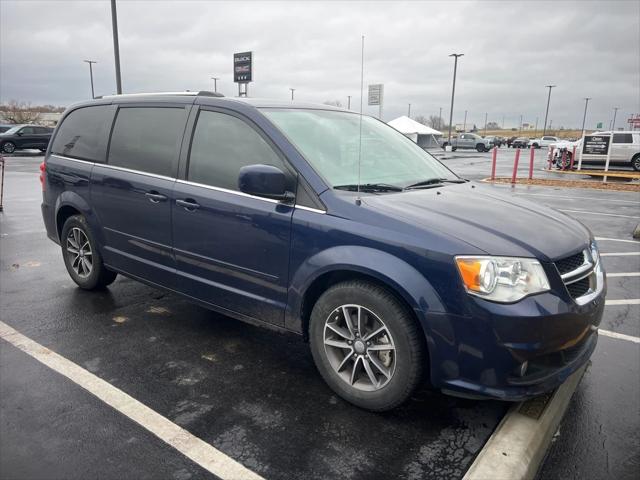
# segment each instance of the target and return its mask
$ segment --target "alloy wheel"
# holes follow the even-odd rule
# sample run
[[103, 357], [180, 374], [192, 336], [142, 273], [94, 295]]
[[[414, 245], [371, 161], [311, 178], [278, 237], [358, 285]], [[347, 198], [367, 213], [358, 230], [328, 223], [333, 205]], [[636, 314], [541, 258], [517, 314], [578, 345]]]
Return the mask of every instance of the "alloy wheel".
[[329, 362], [336, 373], [345, 383], [360, 391], [376, 391], [387, 385], [394, 375], [396, 364], [396, 351], [394, 342], [389, 330], [382, 320], [372, 311], [360, 305], [348, 304], [339, 307], [333, 311], [325, 321], [324, 332], [324, 348]]
[[78, 227], [74, 227], [68, 232], [66, 243], [66, 249], [70, 264], [75, 273], [81, 278], [85, 278], [89, 276], [93, 269], [93, 257], [90, 243], [84, 231]]

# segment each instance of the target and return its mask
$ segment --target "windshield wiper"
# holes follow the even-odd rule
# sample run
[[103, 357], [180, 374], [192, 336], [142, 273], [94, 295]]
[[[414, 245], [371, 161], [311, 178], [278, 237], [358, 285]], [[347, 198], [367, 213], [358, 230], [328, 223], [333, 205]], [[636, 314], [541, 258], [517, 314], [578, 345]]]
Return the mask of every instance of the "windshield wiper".
[[[359, 185], [360, 191], [380, 192], [391, 191], [398, 192], [403, 190], [403, 188], [394, 185], [382, 183], [367, 183]], [[334, 186], [335, 189], [354, 191], [358, 190], [358, 184], [346, 184], [342, 185]]]
[[445, 183], [454, 183], [459, 184], [469, 182], [465, 179], [457, 179], [435, 178], [424, 180], [407, 186], [405, 189], [423, 188], [436, 187]]

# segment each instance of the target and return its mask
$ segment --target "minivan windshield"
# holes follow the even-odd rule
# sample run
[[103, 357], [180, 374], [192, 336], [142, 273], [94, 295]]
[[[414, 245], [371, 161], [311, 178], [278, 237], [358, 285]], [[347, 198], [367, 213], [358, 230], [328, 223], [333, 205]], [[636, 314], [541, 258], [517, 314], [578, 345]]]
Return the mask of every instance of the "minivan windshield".
[[[358, 163], [360, 143], [360, 115], [349, 112], [307, 109], [287, 109], [265, 108], [260, 110], [278, 127], [299, 150], [316, 171], [334, 188], [353, 186], [358, 183]], [[379, 120], [366, 116], [362, 116], [361, 160], [360, 165], [360, 185], [368, 185], [378, 191], [395, 191], [423, 182], [432, 185], [438, 180], [444, 181], [459, 180], [454, 174], [433, 157], [408, 138]]]

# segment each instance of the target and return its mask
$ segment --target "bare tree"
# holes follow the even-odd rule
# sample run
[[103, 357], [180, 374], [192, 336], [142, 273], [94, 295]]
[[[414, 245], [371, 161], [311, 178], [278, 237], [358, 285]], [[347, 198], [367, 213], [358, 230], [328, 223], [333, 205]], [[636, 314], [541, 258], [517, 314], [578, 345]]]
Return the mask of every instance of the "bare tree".
[[414, 118], [415, 121], [424, 125], [428, 125], [429, 121], [427, 118], [422, 115], [419, 115], [415, 117]]
[[40, 118], [40, 112], [34, 111], [30, 103], [22, 102], [18, 102], [15, 100], [11, 100], [5, 105], [0, 105], [0, 113], [4, 119], [5, 122], [12, 124], [36, 123]]
[[341, 108], [344, 105], [340, 102], [342, 101], [337, 100], [329, 101], [330, 100], [323, 102], [325, 105], [329, 105]]

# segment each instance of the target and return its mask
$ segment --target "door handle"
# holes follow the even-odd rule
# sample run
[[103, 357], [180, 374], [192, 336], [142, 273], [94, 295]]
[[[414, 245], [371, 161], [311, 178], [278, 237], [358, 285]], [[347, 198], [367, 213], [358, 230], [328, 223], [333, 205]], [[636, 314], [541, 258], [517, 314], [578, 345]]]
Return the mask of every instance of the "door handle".
[[192, 199], [184, 199], [186, 200], [177, 199], [176, 202], [177, 205], [182, 206], [185, 210], [193, 212], [201, 206], [194, 200]]
[[162, 202], [167, 200], [167, 196], [160, 194], [156, 191], [153, 190], [145, 193], [145, 196], [153, 203], [157, 203]]

